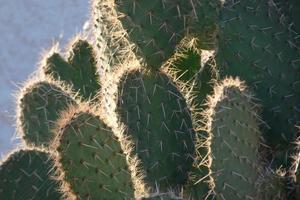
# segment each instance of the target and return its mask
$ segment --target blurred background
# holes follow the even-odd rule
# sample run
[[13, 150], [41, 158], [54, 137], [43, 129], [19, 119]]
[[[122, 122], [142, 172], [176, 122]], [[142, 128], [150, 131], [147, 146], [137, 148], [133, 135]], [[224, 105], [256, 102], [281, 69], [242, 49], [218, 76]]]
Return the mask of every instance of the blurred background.
[[78, 32], [82, 32], [83, 28], [88, 32], [88, 21], [90, 17], [90, 0], [0, 0], [0, 93], [0, 158], [13, 149], [20, 141], [14, 138], [16, 134], [15, 125], [15, 113], [16, 107], [14, 95], [23, 82], [28, 78], [31, 73], [35, 71], [42, 54], [46, 49], [48, 49], [56, 42], [60, 42], [60, 48], [63, 49], [64, 45]]

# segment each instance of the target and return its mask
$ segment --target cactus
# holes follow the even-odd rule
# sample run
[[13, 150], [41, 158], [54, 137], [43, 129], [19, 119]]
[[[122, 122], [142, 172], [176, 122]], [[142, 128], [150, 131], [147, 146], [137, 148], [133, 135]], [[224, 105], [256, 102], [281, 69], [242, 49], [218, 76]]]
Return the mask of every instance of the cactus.
[[[41, 69], [42, 75], [37, 82], [26, 84], [19, 95], [18, 108], [18, 122], [20, 134], [32, 150], [24, 150], [12, 155], [0, 168], [0, 198], [18, 199], [21, 194], [34, 195], [29, 199], [143, 199], [147, 200], [250, 199], [266, 200], [273, 199], [297, 199], [299, 195], [299, 148], [292, 143], [297, 137], [296, 125], [300, 121], [299, 102], [300, 87], [298, 22], [295, 17], [299, 8], [294, 0], [245, 0], [241, 1], [197, 0], [93, 0], [94, 29], [97, 47], [95, 52], [89, 43], [81, 39], [76, 39], [66, 60], [56, 52], [49, 55]], [[16, 157], [26, 151], [33, 151], [44, 156], [30, 156], [23, 163], [27, 168], [14, 167], [8, 170], [9, 163], [22, 160]], [[56, 178], [59, 182], [52, 180], [52, 165], [35, 159], [47, 157], [49, 150], [55, 163]], [[29, 174], [30, 170], [40, 170], [43, 166], [42, 176], [31, 173], [34, 178], [20, 175]], [[259, 111], [258, 100], [262, 105], [262, 120], [258, 115]], [[40, 150], [38, 146], [45, 146], [47, 150]], [[35, 182], [36, 177], [46, 183]], [[21, 188], [17, 183], [24, 180]], [[251, 94], [245, 84], [255, 93]], [[102, 76], [100, 81], [98, 70]]]
[[183, 184], [187, 177], [187, 173], [190, 169], [193, 160], [194, 146], [194, 134], [190, 113], [184, 98], [176, 87], [172, 82], [164, 73], [160, 72], [155, 73], [142, 70], [129, 70], [122, 75], [119, 85], [119, 94], [117, 110], [120, 117], [120, 121], [126, 125], [127, 129], [125, 134], [130, 135], [135, 143], [135, 150], [142, 162], [147, 174], [146, 179], [148, 183], [154, 187], [157, 183], [162, 191], [166, 191], [169, 187], [174, 188]]
[[[299, 93], [300, 73], [299, 68], [300, 64], [299, 59], [300, 57], [293, 41], [289, 36], [289, 32], [285, 24], [280, 24], [279, 19], [278, 12], [275, 6], [267, 1], [248, 0], [236, 2], [229, 0], [225, 5], [221, 12], [219, 22], [220, 29], [219, 38], [219, 46], [216, 58], [218, 68], [222, 77], [229, 75], [237, 76], [246, 81], [248, 85], [252, 88], [256, 95], [262, 102], [264, 108], [262, 116], [266, 123], [264, 135], [267, 142], [270, 145], [277, 151], [282, 151], [287, 152], [291, 142], [296, 139], [296, 131], [294, 124], [300, 120], [299, 107], [300, 97]], [[281, 158], [274, 161], [277, 167], [283, 163], [286, 167], [290, 162], [285, 158]]]
[[62, 88], [58, 83], [54, 82], [43, 81], [39, 81], [32, 83], [29, 80], [29, 84], [23, 88], [19, 95], [18, 110], [18, 127], [23, 139], [25, 140], [27, 144], [37, 146], [48, 146], [49, 142], [53, 139], [54, 134], [52, 131], [55, 122], [59, 117], [59, 113], [69, 106], [71, 104], [76, 104], [75, 100], [66, 92], [67, 88]]
[[[88, 106], [81, 105], [81, 107], [71, 107], [63, 113], [56, 130], [57, 135], [52, 144], [52, 148], [58, 152], [55, 157], [56, 164], [58, 171], [58, 177], [62, 183], [62, 189], [69, 199], [96, 199], [100, 197], [103, 199], [132, 199], [135, 195], [142, 194], [147, 190], [138, 173], [136, 166], [138, 161], [134, 158], [129, 158], [128, 154], [124, 154], [123, 151], [130, 151], [131, 145], [124, 139], [118, 138], [112, 131]], [[135, 191], [134, 184], [143, 190]], [[120, 146], [120, 142], [125, 144]]]
[[68, 61], [65, 61], [58, 53], [54, 53], [46, 59], [46, 64], [43, 68], [44, 73], [48, 76], [56, 80], [59, 80], [68, 84], [86, 100], [94, 98], [97, 92], [100, 88], [99, 81], [99, 77], [97, 73], [96, 61], [92, 46], [86, 41], [80, 39], [76, 39], [72, 46], [72, 50], [70, 51]]
[[57, 181], [52, 178], [54, 172], [50, 170], [53, 169], [53, 164], [52, 159], [50, 159], [47, 152], [39, 150], [24, 149], [13, 152], [0, 166], [0, 199], [8, 199], [12, 200], [23, 199], [33, 199], [58, 200], [63, 196], [58, 190], [59, 186]]

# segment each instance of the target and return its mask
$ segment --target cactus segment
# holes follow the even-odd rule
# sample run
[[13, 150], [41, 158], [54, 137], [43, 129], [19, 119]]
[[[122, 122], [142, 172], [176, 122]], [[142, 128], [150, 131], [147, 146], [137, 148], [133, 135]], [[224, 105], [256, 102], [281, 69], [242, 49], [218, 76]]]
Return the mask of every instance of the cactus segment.
[[32, 84], [24, 88], [20, 95], [20, 99], [18, 105], [18, 125], [23, 138], [27, 144], [37, 146], [41, 146], [45, 145], [48, 146], [49, 142], [53, 139], [54, 135], [52, 131], [55, 122], [59, 117], [59, 113], [65, 109], [70, 105], [76, 103], [74, 99], [70, 97], [68, 93], [64, 92], [64, 89], [54, 82], [50, 83], [50, 82], [41, 81]]
[[[131, 159], [132, 165], [127, 164], [129, 157], [125, 154], [121, 146], [120, 142], [125, 142], [125, 140], [119, 140], [114, 134], [110, 128], [105, 125], [103, 121], [88, 108], [81, 108], [73, 107], [63, 114], [63, 118], [58, 122], [57, 133], [58, 133], [52, 146], [59, 153], [55, 159], [58, 170], [58, 176], [62, 183], [64, 191], [69, 199], [108, 199], [115, 200], [132, 199], [135, 195], [134, 181], [139, 181], [139, 189], [144, 186], [142, 181], [137, 180], [141, 177], [132, 177], [131, 172], [135, 166], [133, 166], [137, 161]], [[128, 149], [131, 145], [126, 144]], [[137, 171], [132, 172], [137, 174]]]
[[53, 164], [47, 153], [39, 150], [19, 150], [10, 155], [0, 166], [0, 199], [7, 200], [18, 200], [27, 199], [36, 200], [40, 199], [49, 200], [58, 200], [62, 198], [62, 194], [58, 192], [59, 187], [58, 182], [52, 179], [53, 171], [52, 172]]
[[[259, 176], [261, 166], [259, 165], [260, 157], [258, 152], [261, 142], [261, 134], [259, 130], [259, 119], [256, 111], [258, 106], [252, 102], [252, 96], [246, 90], [245, 84], [238, 79], [226, 78], [219, 84], [215, 85], [213, 95], [209, 97], [208, 108], [205, 112], [206, 118], [206, 130], [209, 135], [208, 139], [206, 143], [208, 150], [208, 155], [202, 155], [206, 160], [202, 160], [199, 166], [208, 167], [210, 171], [209, 175], [210, 179], [211, 194], [215, 195], [216, 199], [255, 199], [256, 189], [255, 184]], [[202, 148], [203, 142], [197, 145]], [[208, 184], [203, 181], [202, 184]], [[202, 179], [204, 177], [198, 177]]]
[[120, 122], [125, 124], [126, 127], [125, 134], [131, 136], [135, 144], [135, 151], [142, 163], [146, 172], [146, 182], [154, 188], [158, 185], [159, 189], [165, 193], [170, 186], [171, 189], [184, 184], [187, 178], [187, 174], [191, 167], [193, 161], [195, 133], [193, 127], [190, 113], [184, 98], [172, 81], [162, 72], [150, 72], [138, 70], [130, 70], [124, 73], [120, 80], [118, 91], [118, 99], [117, 112], [120, 117]]
[[95, 57], [93, 49], [91, 45], [87, 41], [81, 40], [76, 40], [72, 46], [68, 60], [66, 61], [57, 53], [52, 54], [46, 61], [46, 65], [43, 69], [45, 74], [55, 79], [55, 80], [59, 80], [68, 84], [71, 85], [76, 92], [79, 91], [79, 93], [86, 101], [94, 97], [100, 88], [99, 81], [99, 77], [97, 73], [97, 66]]
[[[222, 77], [229, 76], [237, 76], [246, 81], [247, 85], [251, 86], [257, 97], [262, 101], [264, 110], [262, 116], [266, 123], [265, 139], [267, 143], [277, 150], [286, 150], [290, 147], [290, 143], [296, 139], [296, 129], [294, 125], [300, 118], [299, 106], [300, 98], [300, 56], [294, 43], [289, 37], [289, 31], [285, 24], [280, 24], [277, 10], [274, 5], [268, 1], [251, 0], [239, 1], [228, 0], [221, 12], [219, 23], [220, 27], [219, 42], [219, 48], [216, 60]], [[283, 160], [278, 162], [282, 164]]]

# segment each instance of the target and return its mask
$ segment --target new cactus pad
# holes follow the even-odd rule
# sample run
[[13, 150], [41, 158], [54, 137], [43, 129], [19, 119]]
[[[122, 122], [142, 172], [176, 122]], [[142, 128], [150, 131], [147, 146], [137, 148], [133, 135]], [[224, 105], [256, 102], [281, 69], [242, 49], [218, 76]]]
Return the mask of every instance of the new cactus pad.
[[55, 79], [55, 80], [59, 80], [68, 84], [71, 85], [75, 92], [79, 92], [80, 95], [86, 100], [94, 97], [100, 88], [99, 81], [99, 77], [97, 73], [97, 70], [95, 54], [91, 45], [86, 41], [78, 39], [74, 42], [72, 46], [72, 50], [69, 52], [69, 56], [67, 61], [63, 58], [57, 53], [53, 53], [46, 61], [46, 66], [42, 67], [45, 74]]
[[23, 200], [27, 199], [36, 200], [40, 199], [49, 200], [59, 200], [62, 196], [62, 194], [58, 192], [59, 186], [58, 182], [54, 180], [52, 176], [54, 175], [53, 168], [53, 161], [49, 158], [48, 153], [38, 150], [18, 150], [13, 153], [1, 164], [0, 169], [0, 199], [7, 200]]

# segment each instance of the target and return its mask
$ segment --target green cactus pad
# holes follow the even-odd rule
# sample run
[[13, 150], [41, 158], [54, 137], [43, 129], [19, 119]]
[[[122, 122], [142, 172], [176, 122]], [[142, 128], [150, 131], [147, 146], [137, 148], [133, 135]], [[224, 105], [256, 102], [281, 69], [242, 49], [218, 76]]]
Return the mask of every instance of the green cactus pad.
[[[299, 105], [300, 99], [300, 57], [296, 47], [290, 37], [288, 28], [284, 25], [280, 24], [277, 9], [268, 1], [251, 0], [246, 0], [235, 2], [231, 0], [227, 2], [222, 10], [219, 21], [220, 28], [219, 41], [219, 47], [217, 57], [217, 65], [219, 68], [221, 76], [237, 76], [246, 81], [259, 99], [262, 100], [263, 108], [262, 116], [266, 123], [265, 139], [268, 144], [278, 150], [286, 151], [290, 147], [290, 143], [296, 139], [296, 129], [293, 125], [300, 120], [300, 109]], [[283, 162], [286, 158], [274, 161], [278, 163], [278, 166], [287, 164]]]
[[92, 46], [86, 41], [81, 40], [77, 40], [72, 46], [68, 60], [69, 61], [65, 61], [58, 53], [55, 53], [49, 57], [46, 61], [46, 65], [43, 69], [45, 74], [55, 79], [55, 80], [59, 80], [71, 85], [76, 92], [79, 91], [79, 94], [86, 100], [94, 97], [100, 88], [99, 81], [99, 77], [97, 73], [97, 68], [96, 61]]
[[31, 84], [23, 89], [20, 95], [20, 99], [18, 105], [18, 125], [23, 138], [27, 144], [32, 145], [39, 146], [48, 145], [51, 140], [53, 139], [54, 135], [52, 131], [55, 122], [59, 117], [59, 113], [65, 109], [71, 104], [75, 104], [75, 100], [74, 100], [57, 84], [53, 82], [51, 83], [43, 81]]
[[190, 113], [184, 98], [178, 89], [170, 79], [163, 72], [149, 72], [136, 70], [132, 70], [124, 73], [120, 81], [118, 90], [119, 94], [117, 112], [120, 117], [120, 121], [126, 125], [125, 134], [131, 136], [135, 144], [135, 152], [141, 160], [143, 166], [146, 171], [146, 182], [154, 188], [158, 185], [161, 191], [165, 192], [169, 187], [174, 188], [185, 183], [187, 178], [187, 174], [191, 167], [193, 161], [194, 149], [194, 141], [195, 133], [193, 129]]
[[[53, 148], [57, 150], [58, 154], [56, 160], [59, 176], [63, 184], [63, 189], [69, 198], [84, 199], [109, 199], [114, 200], [133, 199], [135, 194], [134, 181], [138, 180], [131, 176], [131, 171], [134, 166], [128, 165], [127, 161], [128, 157], [124, 153], [121, 147], [119, 139], [115, 136], [111, 129], [104, 124], [100, 118], [87, 109], [83, 109], [75, 107], [66, 112], [61, 120], [57, 129], [58, 134], [53, 144]], [[139, 186], [142, 187], [142, 182], [139, 182]]]
[[41, 199], [46, 200], [57, 200], [61, 199], [62, 195], [58, 191], [59, 187], [58, 182], [54, 180], [51, 176], [53, 175], [53, 163], [46, 152], [41, 151], [37, 150], [19, 150], [10, 155], [0, 166], [0, 199], [7, 200], [23, 200], [28, 199], [33, 200], [37, 200]]
[[185, 36], [194, 36], [198, 38], [200, 43], [197, 45], [203, 49], [213, 49], [215, 46], [216, 25], [217, 11], [219, 7], [218, 1], [199, 0], [193, 1], [180, 0], [176, 1], [172, 0], [153, 0], [150, 4], [148, 0], [134, 1], [136, 0], [116, 0], [116, 9], [120, 16], [120, 20], [124, 29], [126, 30], [129, 36], [129, 40], [133, 42], [137, 47], [140, 55], [146, 63], [146, 66], [157, 69], [173, 54], [176, 47]]
[[[217, 199], [228, 199], [232, 200], [241, 199], [255, 199], [256, 189], [255, 184], [259, 176], [260, 168], [259, 161], [260, 159], [258, 151], [261, 143], [261, 134], [259, 130], [258, 116], [256, 112], [257, 107], [252, 101], [251, 95], [247, 92], [243, 83], [237, 79], [227, 78], [218, 85], [215, 85], [213, 96], [209, 96], [209, 107], [206, 112], [207, 118], [207, 131], [209, 135], [207, 143], [209, 155], [206, 162], [202, 161], [202, 165], [207, 166], [210, 170], [210, 185], [212, 190], [211, 194], [215, 195]], [[204, 182], [201, 184], [208, 184]]]

